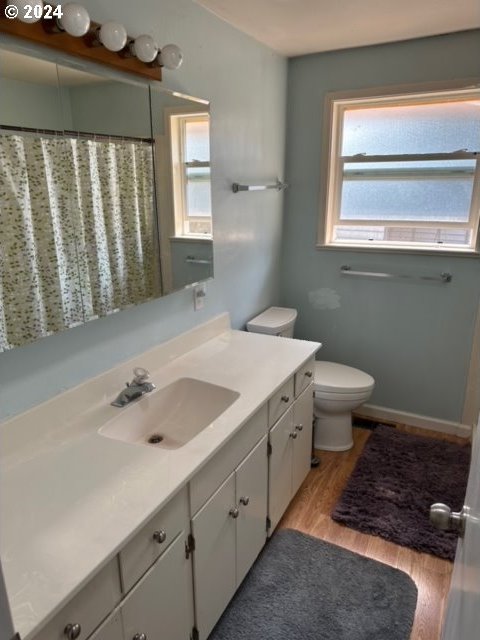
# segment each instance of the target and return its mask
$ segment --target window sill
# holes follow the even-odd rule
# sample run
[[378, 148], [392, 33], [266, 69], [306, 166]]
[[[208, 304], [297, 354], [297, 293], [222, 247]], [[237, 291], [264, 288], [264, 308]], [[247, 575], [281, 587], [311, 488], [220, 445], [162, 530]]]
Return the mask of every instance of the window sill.
[[206, 235], [198, 236], [200, 235], [190, 235], [180, 236], [171, 236], [169, 240], [173, 242], [184, 243], [191, 243], [208, 244], [212, 244], [213, 240], [212, 236]]
[[347, 245], [329, 244], [317, 244], [315, 249], [321, 250], [348, 252], [382, 253], [416, 255], [427, 255], [431, 256], [435, 255], [457, 257], [476, 258], [480, 258], [480, 252], [468, 249], [438, 249], [421, 247], [417, 249], [412, 247], [387, 247], [358, 245], [352, 244]]

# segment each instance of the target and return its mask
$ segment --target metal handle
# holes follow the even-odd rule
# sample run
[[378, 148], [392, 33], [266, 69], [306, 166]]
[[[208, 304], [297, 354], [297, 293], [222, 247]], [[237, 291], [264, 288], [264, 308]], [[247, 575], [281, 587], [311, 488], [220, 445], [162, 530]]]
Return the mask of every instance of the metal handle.
[[311, 371], [306, 371], [305, 374], [306, 377], [311, 378], [313, 377], [313, 372]]
[[136, 633], [132, 640], [147, 640], [147, 638], [146, 634], [142, 633]]
[[237, 519], [239, 515], [239, 509], [236, 507], [230, 509], [229, 514], [233, 519]]
[[147, 380], [149, 379], [150, 375], [149, 371], [141, 367], [135, 367], [133, 371], [134, 377], [133, 379], [133, 383], [138, 384], [142, 384]]
[[464, 506], [460, 512], [452, 512], [450, 507], [442, 503], [436, 503], [430, 506], [430, 522], [437, 528], [441, 530], [449, 530], [457, 532], [461, 538], [464, 534], [466, 522], [468, 515], [469, 507]]
[[239, 503], [243, 505], [246, 506], [249, 504], [250, 498], [247, 496], [243, 496], [245, 497], [240, 497]]
[[281, 398], [282, 401], [286, 403], [288, 403], [290, 399], [289, 396], [285, 395], [284, 394]]
[[81, 625], [77, 623], [71, 623], [66, 626], [64, 630], [64, 634], [68, 639], [69, 640], [75, 640], [80, 637], [81, 631]]
[[289, 437], [293, 439], [297, 439], [298, 435], [298, 433], [297, 432], [293, 432], [289, 434]]
[[303, 429], [303, 424], [299, 424], [295, 426], [295, 428], [296, 430], [301, 432]]
[[155, 531], [153, 534], [153, 540], [158, 543], [160, 544], [165, 542], [167, 537], [165, 530], [160, 529], [162, 530]]

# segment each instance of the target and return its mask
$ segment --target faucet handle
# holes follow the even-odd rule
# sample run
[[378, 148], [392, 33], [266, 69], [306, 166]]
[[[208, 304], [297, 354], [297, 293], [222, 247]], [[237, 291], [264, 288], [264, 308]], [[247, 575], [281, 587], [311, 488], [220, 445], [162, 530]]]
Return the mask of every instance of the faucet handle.
[[144, 368], [140, 367], [135, 367], [133, 371], [134, 376], [133, 381], [134, 384], [138, 384], [139, 385], [145, 383], [145, 381], [149, 379], [150, 375], [149, 371]]

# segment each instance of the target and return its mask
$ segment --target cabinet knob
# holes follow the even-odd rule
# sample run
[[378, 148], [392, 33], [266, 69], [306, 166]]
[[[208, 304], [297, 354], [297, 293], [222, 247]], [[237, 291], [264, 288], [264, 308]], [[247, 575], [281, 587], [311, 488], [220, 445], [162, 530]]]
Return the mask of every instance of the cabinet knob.
[[229, 514], [233, 519], [237, 519], [239, 515], [239, 509], [236, 507], [230, 509]]
[[155, 531], [153, 534], [153, 540], [158, 543], [160, 544], [165, 542], [167, 537], [165, 530], [161, 529], [162, 530]]
[[142, 633], [136, 633], [132, 640], [147, 640], [147, 638], [146, 634]]
[[295, 428], [296, 430], [301, 432], [303, 429], [303, 424], [299, 424], [295, 426]]
[[245, 497], [240, 497], [239, 503], [243, 505], [246, 506], [249, 504], [250, 498], [247, 496], [243, 496]]
[[297, 439], [298, 435], [298, 433], [297, 432], [293, 432], [289, 434], [289, 437], [293, 439]]
[[75, 640], [80, 637], [81, 631], [81, 625], [77, 623], [71, 623], [66, 626], [64, 630], [64, 634], [68, 640]]
[[312, 378], [313, 374], [313, 372], [311, 371], [306, 371], [305, 374], [306, 377], [311, 378]]
[[289, 396], [285, 395], [284, 394], [281, 398], [282, 401], [286, 403], [288, 403], [290, 399]]

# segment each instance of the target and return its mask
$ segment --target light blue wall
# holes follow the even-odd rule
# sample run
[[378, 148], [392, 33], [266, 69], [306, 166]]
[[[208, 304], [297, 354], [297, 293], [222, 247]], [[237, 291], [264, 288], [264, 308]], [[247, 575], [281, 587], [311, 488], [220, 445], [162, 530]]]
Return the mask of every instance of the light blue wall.
[[275, 192], [233, 194], [230, 187], [233, 181], [271, 179], [283, 173], [287, 65], [284, 59], [232, 28], [189, 0], [145, 0], [139, 4], [126, 0], [83, 0], [93, 19], [102, 22], [115, 19], [125, 24], [130, 34], [151, 33], [162, 45], [174, 41], [184, 50], [185, 64], [176, 72], [165, 72], [163, 85], [168, 88], [211, 100], [212, 130], [213, 201], [215, 227], [215, 280], [208, 285], [205, 309], [194, 313], [192, 290], [186, 290], [0, 355], [0, 419], [19, 412], [117, 364], [224, 311], [231, 312], [233, 325], [238, 327], [260, 310], [278, 301], [280, 252], [282, 223], [282, 195]]
[[71, 108], [72, 129], [85, 132], [124, 136], [151, 138], [150, 109], [148, 87], [127, 84], [122, 82], [105, 82], [78, 86], [69, 88]]
[[[212, 247], [210, 242], [190, 242], [182, 240], [170, 240], [172, 279], [172, 283], [173, 289], [181, 288], [194, 282], [198, 282], [210, 278], [215, 271], [215, 267], [211, 264], [212, 258]], [[194, 263], [189, 263], [185, 261], [190, 257], [199, 260], [207, 260], [208, 264]]]
[[[56, 86], [37, 84], [0, 77], [1, 113], [1, 124], [6, 125], [61, 130], [65, 127], [71, 127], [71, 117], [69, 117], [69, 95], [68, 90], [60, 89]], [[63, 115], [61, 105], [65, 105], [65, 112]]]
[[[371, 402], [377, 405], [452, 421], [461, 420], [474, 320], [480, 292], [480, 260], [452, 257], [373, 254], [336, 250], [315, 250], [315, 244], [320, 198], [319, 190], [320, 152], [324, 98], [327, 92], [380, 86], [480, 76], [480, 31], [476, 31], [413, 41], [298, 57], [289, 61], [286, 179], [291, 186], [287, 193], [283, 245], [281, 301], [283, 305], [296, 307], [300, 313], [295, 336], [320, 341], [325, 345], [318, 356], [358, 367], [375, 376], [376, 386]], [[453, 272], [453, 282], [446, 285], [384, 281], [340, 276], [340, 266], [345, 263], [357, 267], [396, 272], [419, 273]], [[307, 295], [320, 289], [331, 289], [326, 295], [336, 308], [318, 310]]]

